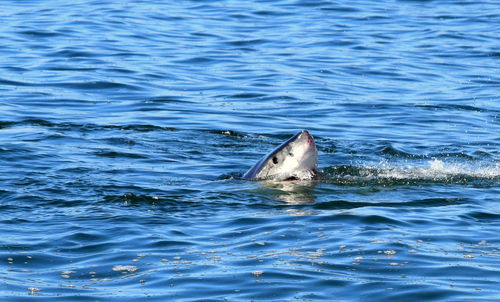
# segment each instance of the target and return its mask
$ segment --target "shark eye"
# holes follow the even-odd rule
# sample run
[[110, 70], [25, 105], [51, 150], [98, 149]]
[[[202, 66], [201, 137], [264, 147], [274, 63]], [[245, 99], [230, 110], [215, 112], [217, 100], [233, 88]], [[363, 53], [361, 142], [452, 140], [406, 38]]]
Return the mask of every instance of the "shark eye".
[[275, 155], [272, 159], [273, 163], [276, 164], [278, 163], [278, 160], [276, 156]]
[[289, 155], [292, 157], [294, 157], [294, 154], [291, 152], [289, 152]]

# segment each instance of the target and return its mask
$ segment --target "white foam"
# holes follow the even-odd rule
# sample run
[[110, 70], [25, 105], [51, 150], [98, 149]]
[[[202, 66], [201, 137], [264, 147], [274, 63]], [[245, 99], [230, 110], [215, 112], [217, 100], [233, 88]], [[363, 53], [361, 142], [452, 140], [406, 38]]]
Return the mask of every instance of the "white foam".
[[500, 163], [484, 163], [462, 162], [447, 162], [436, 159], [428, 161], [423, 167], [416, 167], [411, 165], [400, 167], [402, 166], [394, 166], [387, 162], [381, 162], [378, 167], [372, 167], [378, 169], [377, 177], [384, 177], [398, 179], [447, 179], [451, 177], [467, 177], [489, 179], [495, 179], [500, 178]]

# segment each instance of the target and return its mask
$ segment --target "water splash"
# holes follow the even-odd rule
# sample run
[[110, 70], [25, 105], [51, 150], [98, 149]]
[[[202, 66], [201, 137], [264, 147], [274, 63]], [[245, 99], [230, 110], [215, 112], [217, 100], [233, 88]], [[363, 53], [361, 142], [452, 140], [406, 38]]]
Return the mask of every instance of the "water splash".
[[447, 179], [458, 176], [482, 179], [498, 179], [500, 176], [500, 165], [497, 163], [493, 165], [486, 163], [477, 164], [468, 162], [446, 162], [438, 159], [434, 159], [427, 162], [425, 167], [420, 167], [411, 166], [403, 167], [392, 167], [388, 165], [382, 168], [380, 175], [395, 178], [407, 178], [430, 179], [436, 180], [443, 179]]
[[500, 163], [494, 163], [453, 162], [447, 162], [437, 159], [433, 159], [421, 165], [400, 165], [385, 161], [373, 166], [335, 166], [324, 169], [324, 180], [333, 184], [354, 185], [379, 184], [384, 185], [413, 184], [424, 183], [428, 182], [435, 183], [463, 184], [480, 183], [498, 183], [500, 180]]

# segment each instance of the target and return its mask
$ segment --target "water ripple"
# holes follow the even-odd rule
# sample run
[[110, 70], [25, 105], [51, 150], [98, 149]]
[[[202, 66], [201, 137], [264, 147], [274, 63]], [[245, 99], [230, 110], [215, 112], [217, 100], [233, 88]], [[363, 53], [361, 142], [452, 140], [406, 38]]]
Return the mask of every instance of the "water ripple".
[[[500, 108], [498, 104], [498, 5], [496, 1], [369, 1], [341, 2], [300, 0], [258, 1], [125, 2], [64, 0], [39, 3], [35, 1], [0, 1], [0, 64], [0, 212], [0, 259], [4, 269], [0, 274], [0, 295], [9, 301], [52, 300], [57, 296], [64, 300], [140, 301], [201, 300], [340, 300], [344, 301], [431, 300], [498, 300], [498, 213]], [[240, 176], [262, 156], [301, 129], [309, 129], [318, 145], [321, 176], [311, 182], [249, 182]]]

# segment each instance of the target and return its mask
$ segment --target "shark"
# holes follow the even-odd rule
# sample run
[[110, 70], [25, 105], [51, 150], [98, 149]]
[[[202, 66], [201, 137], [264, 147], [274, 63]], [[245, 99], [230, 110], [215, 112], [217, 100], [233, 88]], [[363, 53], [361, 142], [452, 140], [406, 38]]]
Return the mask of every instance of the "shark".
[[312, 180], [318, 173], [317, 169], [318, 159], [317, 149], [313, 137], [307, 130], [302, 130], [281, 144], [269, 153], [264, 156], [243, 175], [243, 179], [252, 180]]

